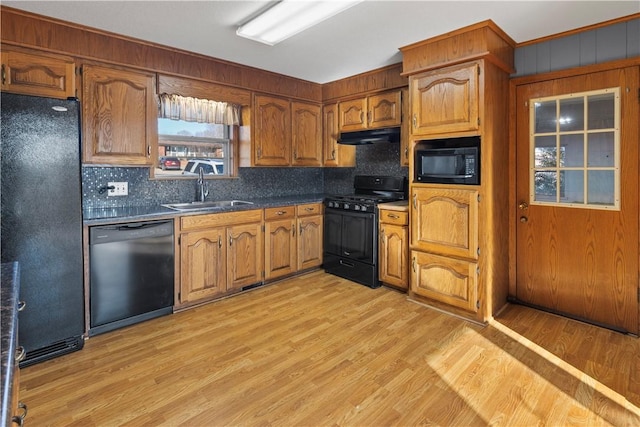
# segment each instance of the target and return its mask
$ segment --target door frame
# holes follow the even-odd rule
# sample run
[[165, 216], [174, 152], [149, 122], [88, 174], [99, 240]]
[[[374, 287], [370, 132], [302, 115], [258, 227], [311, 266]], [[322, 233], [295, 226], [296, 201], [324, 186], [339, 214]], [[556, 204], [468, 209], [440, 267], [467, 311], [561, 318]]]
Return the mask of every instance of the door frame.
[[[509, 161], [509, 212], [517, 206], [516, 190], [516, 172], [517, 104], [517, 90], [519, 86], [576, 76], [592, 74], [597, 72], [614, 70], [634, 66], [640, 66], [640, 56], [629, 59], [612, 61], [605, 63], [572, 68], [564, 70], [538, 74], [511, 79], [509, 83], [509, 151], [508, 155]], [[516, 271], [517, 267], [516, 244], [516, 234], [517, 226], [516, 215], [510, 213], [509, 218], [509, 297], [516, 297]], [[640, 233], [637, 240], [640, 246]], [[640, 175], [637, 183], [640, 187]], [[639, 229], [640, 227], [640, 214], [639, 216]], [[640, 315], [640, 304], [639, 306], [639, 317]], [[640, 270], [637, 275], [640, 277]]]

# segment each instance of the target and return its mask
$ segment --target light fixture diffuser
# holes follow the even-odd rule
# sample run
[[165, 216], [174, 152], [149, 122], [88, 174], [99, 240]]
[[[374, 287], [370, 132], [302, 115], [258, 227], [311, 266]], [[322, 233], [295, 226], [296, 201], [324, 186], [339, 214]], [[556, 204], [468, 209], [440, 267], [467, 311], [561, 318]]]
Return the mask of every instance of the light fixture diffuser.
[[359, 3], [364, 0], [309, 1], [301, 0], [283, 0], [238, 28], [236, 34], [243, 37], [272, 46], [306, 29]]

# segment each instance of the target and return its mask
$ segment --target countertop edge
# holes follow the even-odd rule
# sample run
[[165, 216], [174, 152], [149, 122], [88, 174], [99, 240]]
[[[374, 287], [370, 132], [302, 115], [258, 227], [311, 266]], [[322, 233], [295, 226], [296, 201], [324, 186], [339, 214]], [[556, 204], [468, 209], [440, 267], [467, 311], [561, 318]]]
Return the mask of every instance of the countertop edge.
[[211, 209], [192, 211], [183, 211], [173, 210], [160, 205], [141, 208], [142, 207], [100, 208], [113, 216], [107, 217], [91, 218], [91, 214], [96, 214], [95, 210], [88, 209], [83, 212], [83, 226], [107, 225], [128, 222], [151, 220], [173, 219], [179, 217], [219, 213], [226, 212], [242, 211], [267, 208], [272, 207], [285, 206], [309, 203], [322, 203], [325, 197], [325, 194], [312, 194], [308, 195], [282, 196], [277, 197], [246, 199], [241, 199], [254, 203], [249, 205], [242, 205]]

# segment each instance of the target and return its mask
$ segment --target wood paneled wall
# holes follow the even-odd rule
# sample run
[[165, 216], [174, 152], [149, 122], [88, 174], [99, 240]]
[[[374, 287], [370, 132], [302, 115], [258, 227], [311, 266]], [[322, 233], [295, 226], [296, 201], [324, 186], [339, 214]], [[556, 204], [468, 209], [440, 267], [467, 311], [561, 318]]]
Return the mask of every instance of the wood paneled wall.
[[408, 77], [401, 76], [402, 68], [402, 62], [388, 66], [325, 84], [322, 86], [323, 100], [326, 102], [352, 96], [369, 94], [373, 92], [404, 87], [408, 87]]
[[132, 67], [163, 73], [196, 78], [250, 90], [318, 102], [322, 101], [322, 86], [318, 84], [189, 52], [131, 38], [2, 6], [1, 10], [1, 39], [3, 43], [68, 55], [79, 58]]

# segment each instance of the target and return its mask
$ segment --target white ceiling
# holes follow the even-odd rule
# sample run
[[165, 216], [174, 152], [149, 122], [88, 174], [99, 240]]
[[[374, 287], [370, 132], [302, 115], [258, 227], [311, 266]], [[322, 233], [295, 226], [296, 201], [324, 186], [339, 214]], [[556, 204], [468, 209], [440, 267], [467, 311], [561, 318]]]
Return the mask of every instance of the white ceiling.
[[236, 36], [235, 29], [249, 17], [268, 6], [266, 1], [2, 1], [3, 5], [202, 54], [318, 83], [325, 83], [402, 61], [398, 48], [490, 18], [518, 43], [523, 42], [640, 12], [640, 0], [614, 1], [610, 0], [596, 1], [419, 1], [367, 0], [275, 46], [269, 46]]

